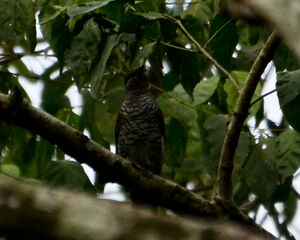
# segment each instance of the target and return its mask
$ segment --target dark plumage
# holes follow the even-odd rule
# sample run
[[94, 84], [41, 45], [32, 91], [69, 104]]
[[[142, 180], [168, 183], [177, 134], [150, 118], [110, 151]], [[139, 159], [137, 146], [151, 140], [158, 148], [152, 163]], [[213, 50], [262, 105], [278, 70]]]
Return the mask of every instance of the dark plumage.
[[117, 154], [127, 159], [136, 163], [142, 167], [156, 174], [160, 174], [162, 165], [162, 158], [164, 134], [164, 123], [162, 113], [157, 104], [148, 82], [144, 67], [142, 67], [128, 74], [125, 80], [126, 94], [117, 119], [115, 135]]

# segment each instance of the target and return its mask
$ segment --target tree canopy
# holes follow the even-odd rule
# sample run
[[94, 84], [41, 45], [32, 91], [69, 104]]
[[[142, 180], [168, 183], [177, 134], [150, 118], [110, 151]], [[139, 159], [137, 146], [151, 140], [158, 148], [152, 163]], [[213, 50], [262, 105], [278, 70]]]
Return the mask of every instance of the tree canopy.
[[[296, 0], [287, 2], [266, 0], [235, 1], [217, 0], [168, 1], [154, 0], [140, 1], [112, 0], [100, 1], [78, 0], [0, 0], [0, 121], [0, 173], [25, 181], [32, 180], [89, 194], [102, 193], [105, 185], [97, 179], [92, 184], [80, 164], [85, 162], [96, 171], [99, 177], [125, 186], [129, 190], [137, 190], [153, 203], [176, 212], [209, 217], [225, 216], [245, 223], [262, 231], [255, 222], [259, 206], [263, 205], [274, 222], [280, 235], [293, 240], [288, 227], [296, 212], [299, 195], [292, 183], [300, 164], [300, 125], [299, 121], [300, 91], [299, 72], [300, 52], [299, 17], [300, 5]], [[152, 87], [164, 116], [166, 135], [163, 170], [160, 178], [110, 152], [110, 148], [114, 143], [114, 128], [117, 115], [124, 97], [124, 78], [131, 71], [143, 65], [147, 67]], [[277, 94], [283, 114], [281, 122], [274, 122], [267, 118], [263, 99], [270, 94]], [[21, 81], [42, 84], [41, 103], [38, 110], [31, 106], [30, 96], [37, 93], [26, 91]], [[275, 69], [276, 89], [266, 94], [262, 94], [262, 89], [270, 77], [267, 69]], [[78, 90], [82, 104], [75, 107], [66, 91], [75, 86]], [[52, 64], [38, 73], [29, 61], [37, 62], [52, 59]], [[277, 203], [282, 203], [282, 209], [275, 208]], [[261, 129], [262, 122], [266, 128]]]

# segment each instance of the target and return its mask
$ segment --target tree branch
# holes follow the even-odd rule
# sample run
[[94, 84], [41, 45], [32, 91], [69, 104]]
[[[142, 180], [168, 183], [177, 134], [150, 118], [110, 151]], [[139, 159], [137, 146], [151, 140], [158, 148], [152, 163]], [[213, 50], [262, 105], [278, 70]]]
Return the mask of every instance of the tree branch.
[[216, 216], [220, 214], [220, 210], [213, 204], [209, 201], [200, 197], [177, 184], [162, 178], [110, 152], [76, 130], [59, 120], [43, 111], [33, 107], [25, 101], [19, 102], [7, 95], [0, 94], [0, 119], [5, 120], [8, 124], [12, 124], [29, 130], [38, 134], [45, 139], [61, 148], [67, 154], [71, 156], [81, 163], [86, 163], [102, 176], [106, 181], [116, 182], [123, 185], [129, 191], [134, 191], [143, 195], [150, 203], [172, 209], [183, 213], [201, 216]]
[[87, 240], [136, 239], [211, 239], [211, 234], [216, 239], [227, 239], [238, 240], [242, 239], [263, 240], [265, 236], [256, 234], [248, 229], [229, 222], [224, 222], [213, 220], [210, 221], [181, 219], [175, 217], [169, 218], [159, 217], [150, 212], [143, 209], [133, 209], [127, 204], [121, 204], [114, 202], [104, 200], [100, 200], [81, 194], [77, 194], [64, 190], [53, 189], [39, 184], [30, 184], [19, 181], [0, 175], [0, 229], [1, 235], [10, 239], [39, 239], [64, 240], [83, 239]]
[[232, 179], [231, 179], [233, 167], [233, 161], [235, 152], [244, 121], [248, 115], [248, 111], [250, 104], [252, 98], [261, 75], [269, 62], [273, 58], [276, 48], [280, 42], [275, 33], [272, 33], [268, 39], [264, 47], [261, 51], [253, 64], [251, 69], [249, 73], [244, 86], [240, 94], [228, 127], [224, 141], [221, 153], [216, 186], [215, 197], [223, 201], [232, 201]]
[[273, 236], [258, 226], [246, 215], [236, 212], [229, 211], [225, 213], [218, 205], [205, 199], [175, 183], [157, 176], [133, 163], [126, 160], [102, 147], [87, 137], [63, 122], [45, 112], [34, 107], [29, 104], [24, 100], [0, 93], [0, 118], [8, 123], [27, 129], [38, 134], [45, 139], [61, 148], [67, 154], [71, 156], [81, 163], [86, 163], [96, 171], [105, 180], [121, 184], [128, 190], [140, 194], [151, 204], [158, 205], [186, 214], [203, 217], [205, 216], [214, 217], [226, 214], [232, 219], [243, 223], [247, 223], [250, 228], [256, 231], [264, 233], [266, 239], [275, 239]]

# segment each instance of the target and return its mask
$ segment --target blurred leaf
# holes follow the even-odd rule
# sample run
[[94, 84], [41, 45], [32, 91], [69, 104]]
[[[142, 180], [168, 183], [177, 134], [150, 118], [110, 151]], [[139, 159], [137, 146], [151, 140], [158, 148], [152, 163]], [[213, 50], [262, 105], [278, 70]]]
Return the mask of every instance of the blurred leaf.
[[1, 93], [6, 94], [11, 90], [12, 90], [16, 81], [16, 79], [13, 75], [8, 72], [4, 71], [0, 71], [0, 89]]
[[79, 120], [79, 130], [83, 132], [84, 128], [85, 129], [89, 132], [92, 139], [103, 146], [104, 147], [109, 149], [110, 143], [109, 141], [109, 143], [105, 141], [104, 140], [99, 131], [96, 124], [97, 123], [96, 112], [97, 105], [95, 100], [94, 99], [87, 90], [82, 91], [83, 103], [83, 110]]
[[300, 105], [300, 85], [299, 80], [300, 74], [300, 70], [296, 70], [298, 71], [286, 72], [279, 72], [277, 75], [277, 84], [276, 82], [277, 92], [281, 108], [284, 114], [284, 115], [289, 123], [296, 131], [300, 132], [300, 125], [299, 120], [300, 114], [300, 110], [298, 106]]
[[149, 56], [154, 50], [156, 43], [157, 42], [152, 42], [144, 46], [143, 47], [137, 54], [134, 59], [131, 65], [131, 69], [136, 69], [140, 67], [145, 64], [145, 62]]
[[257, 194], [260, 199], [265, 202], [270, 200], [270, 198], [277, 187], [279, 183], [280, 179], [275, 166], [274, 161], [274, 148], [270, 144], [263, 150], [261, 145], [257, 144], [252, 150], [249, 155], [248, 160], [244, 168], [243, 174], [245, 177], [246, 182], [249, 187], [253, 192], [253, 193]]
[[0, 124], [0, 158], [1, 160], [2, 152], [2, 151], [8, 142], [9, 141], [9, 137], [11, 132], [11, 126], [6, 123], [7, 122], [1, 121]]
[[82, 14], [86, 14], [91, 12], [97, 9], [101, 8], [105, 6], [109, 3], [115, 0], [108, 0], [106, 1], [97, 1], [93, 2], [81, 3], [77, 5], [73, 5], [68, 7], [67, 10], [67, 14], [72, 18], [76, 17], [77, 16]]
[[54, 152], [56, 147], [54, 145], [43, 139], [39, 139], [41, 140], [37, 142], [37, 146], [36, 148], [37, 150], [34, 156], [34, 162], [36, 166], [37, 176], [39, 179], [44, 175], [46, 167], [47, 167], [50, 161], [52, 161], [53, 155], [54, 157]]
[[107, 96], [105, 100], [101, 102], [97, 103], [95, 111], [96, 123], [98, 129], [105, 141], [109, 143], [114, 143], [115, 139], [114, 138], [114, 132], [117, 115], [118, 111], [120, 110], [123, 99], [124, 99], [125, 91], [123, 87], [119, 87], [112, 90], [107, 93]]
[[169, 98], [163, 97], [162, 96], [158, 97], [157, 101], [163, 113], [164, 117], [171, 117], [175, 118], [182, 124], [186, 126], [191, 126], [193, 122], [197, 120], [197, 115], [196, 110], [195, 110], [185, 104], [188, 104], [182, 97], [175, 93], [169, 93], [171, 94], [173, 98]]
[[185, 156], [185, 151], [187, 140], [186, 130], [180, 123], [177, 119], [173, 118], [172, 117], [169, 123], [166, 128], [166, 141], [164, 155], [164, 161], [169, 167], [174, 168], [179, 167], [183, 161]]
[[276, 151], [274, 155], [276, 156], [276, 162], [275, 160], [276, 167], [278, 171], [282, 176], [287, 177], [291, 176], [296, 172], [300, 165], [300, 134], [290, 129], [283, 132], [275, 139], [276, 143]]
[[0, 23], [1, 27], [0, 36], [0, 42], [7, 48], [13, 49], [17, 45], [21, 46], [26, 51], [32, 52], [35, 48], [36, 42], [35, 27], [36, 29], [35, 20], [35, 12], [36, 10], [33, 1], [25, 0], [0, 0]]
[[200, 83], [201, 77], [201, 71], [205, 71], [207, 64], [203, 63], [202, 60], [201, 56], [191, 52], [188, 52], [176, 49], [169, 49], [168, 47], [167, 51], [167, 55], [172, 67], [172, 70], [178, 74], [178, 77], [181, 83], [185, 90], [190, 96], [192, 99], [193, 97], [193, 92], [194, 88], [199, 81]]
[[93, 19], [89, 19], [85, 24], [82, 30], [78, 35], [74, 37], [72, 41], [70, 50], [66, 51], [65, 57], [67, 65], [71, 68], [74, 73], [75, 80], [77, 85], [80, 90], [84, 85], [89, 80], [87, 76], [91, 68], [92, 62], [97, 55], [98, 51], [98, 45], [101, 39], [101, 32], [98, 26]]
[[66, 123], [70, 126], [76, 129], [80, 128], [79, 127], [79, 119], [80, 117], [76, 114], [69, 108], [61, 108], [56, 115], [56, 117]]
[[248, 200], [249, 193], [249, 189], [245, 181], [243, 179], [242, 181], [238, 181], [234, 186], [233, 191], [234, 202], [238, 205], [242, 204], [246, 200]]
[[53, 20], [68, 8], [57, 5], [50, 5], [47, 7], [43, 8], [43, 10], [41, 11], [39, 16], [40, 20], [40, 24], [45, 24]]
[[207, 118], [204, 124], [204, 128], [205, 128], [208, 134], [207, 135], [207, 140], [209, 143], [209, 152], [208, 156], [204, 157], [203, 155], [203, 163], [204, 167], [209, 175], [213, 176], [216, 175], [218, 167], [219, 160], [223, 143], [227, 127], [229, 120], [228, 116], [223, 115], [219, 114], [221, 115], [215, 115]]
[[43, 180], [52, 185], [64, 187], [74, 191], [79, 191], [94, 192], [94, 190], [93, 186], [84, 171], [81, 165], [75, 162], [67, 161], [53, 161], [51, 162], [50, 162], [45, 172], [45, 175], [43, 176]]
[[285, 221], [287, 224], [291, 222], [293, 219], [296, 213], [297, 209], [297, 197], [291, 192], [290, 192], [287, 198], [284, 202], [284, 209], [283, 213], [285, 217]]
[[102, 77], [105, 69], [107, 61], [110, 56], [113, 49], [119, 42], [120, 38], [123, 35], [113, 34], [115, 35], [111, 35], [107, 38], [106, 43], [103, 50], [101, 54], [101, 56], [95, 68], [92, 73], [91, 80], [91, 94], [94, 98], [98, 98], [99, 96], [103, 96], [104, 84], [106, 84], [102, 81]]
[[46, 6], [42, 8], [39, 14], [39, 20], [41, 23], [41, 28], [43, 37], [50, 45], [52, 49], [55, 53], [59, 60], [62, 67], [64, 64], [64, 56], [65, 52], [70, 46], [73, 37], [67, 25], [68, 18], [65, 11], [66, 8], [63, 6], [57, 6], [52, 4], [52, 1], [48, 1]]
[[213, 76], [215, 77], [212, 77], [206, 81], [202, 81], [195, 86], [193, 94], [194, 98], [194, 104], [196, 105], [201, 104], [207, 101], [212, 95], [215, 91], [217, 87], [219, 81], [219, 77], [217, 76]]
[[283, 183], [279, 185], [275, 191], [272, 195], [272, 202], [276, 203], [277, 202], [283, 202], [287, 200], [291, 192], [292, 183], [293, 179], [293, 176], [289, 176], [291, 177], [286, 177]]
[[0, 167], [0, 171], [3, 173], [13, 177], [19, 177], [20, 175], [20, 171], [18, 167], [16, 165], [12, 164], [1, 164]]
[[211, 40], [210, 45], [212, 52], [213, 57], [226, 69], [230, 71], [231, 67], [232, 55], [236, 47], [238, 41], [238, 37], [237, 33], [235, 20], [233, 20], [227, 16], [223, 14], [217, 14], [212, 21], [209, 34]]
[[[224, 85], [224, 89], [227, 94], [227, 98], [226, 100], [229, 113], [232, 113], [234, 109], [237, 102], [238, 97], [238, 93], [237, 91], [231, 82], [227, 79]], [[247, 72], [242, 72], [234, 71], [230, 74], [232, 74], [232, 76], [239, 86], [241, 88], [243, 87], [248, 74]], [[249, 109], [250, 115], [249, 113], [248, 119], [256, 114], [260, 107], [261, 103], [262, 102], [258, 102]], [[259, 84], [256, 89], [254, 94], [253, 99], [257, 99], [261, 94], [261, 87]]]
[[67, 72], [62, 73], [59, 77], [54, 80], [45, 82], [44, 88], [42, 94], [42, 103], [41, 105], [44, 110], [53, 115], [56, 115], [57, 111], [62, 108], [67, 108], [71, 107], [70, 101], [68, 97], [64, 95], [72, 82], [72, 76], [70, 71], [65, 71]]
[[276, 53], [274, 57], [274, 62], [276, 69], [276, 71], [285, 71], [283, 70], [293, 71], [299, 69], [299, 65], [295, 58], [294, 57], [291, 51], [290, 51], [282, 44], [280, 44], [277, 48]]
[[166, 91], [170, 91], [179, 83], [179, 79], [177, 74], [173, 71], [169, 71], [168, 73], [164, 75], [163, 85], [163, 89]]
[[201, 20], [201, 22], [205, 23], [209, 21], [210, 21], [213, 16], [213, 9], [210, 7], [211, 1], [203, 1], [193, 0], [186, 10], [181, 13], [181, 18], [185, 18], [186, 16], [190, 15]]

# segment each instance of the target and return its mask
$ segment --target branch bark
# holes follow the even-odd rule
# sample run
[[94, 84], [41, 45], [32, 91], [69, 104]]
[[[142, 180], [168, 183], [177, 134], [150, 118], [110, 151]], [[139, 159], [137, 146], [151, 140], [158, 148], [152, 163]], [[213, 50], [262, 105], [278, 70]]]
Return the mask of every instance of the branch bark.
[[275, 33], [272, 33], [268, 39], [264, 47], [261, 51], [253, 64], [237, 102], [235, 109], [231, 117], [224, 141], [221, 153], [219, 166], [217, 178], [217, 182], [215, 194], [215, 199], [220, 200], [223, 202], [232, 202], [232, 179], [233, 161], [235, 152], [244, 121], [248, 115], [249, 106], [257, 85], [263, 72], [267, 65], [272, 59], [274, 55], [276, 48], [280, 42]]
[[65, 190], [52, 189], [48, 187], [38, 184], [29, 184], [0, 175], [0, 234], [11, 239], [39, 239], [64, 240], [83, 239], [87, 240], [136, 239], [203, 239], [262, 240], [266, 237], [257, 234], [244, 227], [238, 226], [228, 221], [224, 222], [213, 220], [207, 221], [196, 219], [198, 220], [183, 219], [176, 217], [169, 218], [165, 217], [159, 217], [150, 212], [143, 209], [133, 209], [127, 204], [114, 203], [110, 201], [100, 200], [81, 194], [72, 193]]
[[203, 198], [175, 183], [157, 176], [133, 163], [126, 160], [102, 147], [78, 131], [45, 112], [33, 107], [17, 95], [8, 96], [0, 93], [0, 118], [8, 123], [27, 129], [38, 134], [45, 139], [61, 148], [67, 154], [71, 156], [81, 163], [86, 163], [102, 176], [105, 180], [121, 184], [129, 191], [134, 191], [135, 193], [142, 194], [144, 199], [147, 199], [149, 204], [159, 205], [176, 211], [185, 214], [203, 217], [216, 217], [222, 215], [226, 215], [230, 218], [239, 222], [248, 224], [248, 227], [264, 234], [265, 239], [277, 239], [254, 223], [248, 216], [243, 214], [238, 211], [230, 211], [225, 212], [216, 204]]
[[35, 108], [22, 99], [5, 95], [0, 93], [0, 118], [8, 123], [27, 129], [38, 134], [45, 139], [61, 148], [64, 152], [77, 160], [78, 162], [87, 164], [95, 170], [102, 178], [109, 182], [115, 182], [123, 185], [129, 191], [133, 191], [143, 195], [151, 204], [158, 205], [188, 214], [203, 216], [216, 216], [221, 213], [219, 208], [211, 202], [197, 195], [177, 184], [162, 178], [112, 153], [99, 145], [87, 137], [63, 122], [43, 111]]

